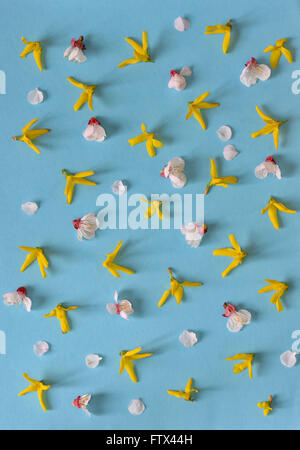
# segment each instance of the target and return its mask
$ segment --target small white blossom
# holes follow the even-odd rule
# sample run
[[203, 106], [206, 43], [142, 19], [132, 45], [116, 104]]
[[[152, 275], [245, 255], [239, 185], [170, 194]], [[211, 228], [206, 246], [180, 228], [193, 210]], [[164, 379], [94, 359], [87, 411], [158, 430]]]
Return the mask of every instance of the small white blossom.
[[269, 156], [265, 161], [258, 165], [255, 169], [255, 176], [260, 179], [266, 178], [269, 174], [273, 174], [274, 175], [279, 179], [281, 179], [281, 172], [279, 167], [276, 163], [272, 156]]
[[269, 78], [271, 74], [271, 70], [267, 65], [263, 64], [258, 64], [255, 58], [251, 58], [245, 65], [246, 67], [244, 68], [240, 77], [240, 81], [246, 86], [249, 87], [255, 84], [256, 84], [257, 80], [265, 81]]

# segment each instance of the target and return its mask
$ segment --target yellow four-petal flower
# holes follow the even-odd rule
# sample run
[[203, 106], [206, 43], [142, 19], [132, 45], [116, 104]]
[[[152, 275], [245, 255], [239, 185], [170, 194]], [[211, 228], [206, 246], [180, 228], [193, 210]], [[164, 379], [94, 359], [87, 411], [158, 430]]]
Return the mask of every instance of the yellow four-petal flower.
[[277, 209], [278, 210], [286, 213], [293, 214], [297, 212], [288, 208], [284, 205], [284, 204], [277, 201], [271, 196], [269, 201], [266, 207], [265, 207], [261, 210], [261, 214], [265, 214], [266, 210], [268, 213], [271, 222], [272, 222], [273, 226], [275, 229], [279, 229], [279, 225], [277, 213]]
[[35, 118], [26, 125], [22, 130], [22, 136], [13, 137], [11, 138], [15, 141], [21, 141], [28, 145], [31, 148], [38, 154], [40, 154], [40, 150], [38, 148], [32, 141], [38, 137], [51, 131], [49, 130], [51, 129], [38, 129], [30, 130], [31, 126], [37, 122], [38, 120], [39, 119]]
[[23, 377], [31, 384], [17, 395], [22, 396], [30, 392], [37, 392], [38, 396], [41, 406], [44, 411], [48, 411], [44, 403], [43, 398], [43, 391], [50, 389], [51, 387], [50, 385], [46, 385], [41, 381], [36, 380], [29, 377], [27, 373], [23, 373]]
[[191, 377], [188, 381], [184, 391], [180, 390], [179, 391], [173, 390], [168, 390], [167, 393], [178, 398], [183, 398], [184, 400], [193, 402], [194, 400], [191, 396], [192, 392], [199, 392], [198, 389], [192, 388], [193, 379]]
[[134, 64], [140, 62], [151, 62], [150, 59], [150, 55], [148, 52], [148, 45], [147, 32], [143, 30], [143, 42], [142, 46], [141, 46], [134, 41], [135, 40], [129, 38], [125, 38], [126, 41], [133, 47], [134, 51], [134, 58], [129, 59], [124, 61], [117, 66], [120, 68], [122, 68], [130, 64]]
[[285, 121], [277, 121], [268, 116], [262, 112], [260, 108], [256, 105], [256, 109], [261, 118], [262, 118], [267, 125], [261, 129], [256, 132], [250, 134], [253, 139], [262, 135], [267, 135], [271, 133], [273, 133], [274, 143], [276, 151], [278, 147], [279, 131], [279, 127], [283, 124], [287, 122], [287, 120]]
[[141, 125], [142, 134], [139, 135], [134, 138], [128, 140], [129, 144], [133, 146], [137, 144], [142, 143], [146, 141], [146, 146], [148, 153], [150, 157], [154, 157], [156, 154], [155, 148], [161, 148], [163, 147], [163, 143], [157, 139], [155, 139], [155, 135], [156, 134], [147, 132], [145, 124]]
[[240, 373], [246, 369], [248, 368], [249, 374], [249, 378], [251, 379], [253, 378], [252, 371], [252, 363], [255, 355], [251, 353], [247, 354], [236, 354], [236, 355], [232, 357], [226, 358], [226, 360], [243, 360], [243, 362], [241, 363], [235, 364], [233, 368], [233, 372], [236, 374]]
[[272, 296], [270, 300], [272, 304], [276, 305], [278, 312], [280, 312], [284, 310], [284, 308], [280, 300], [280, 299], [286, 290], [288, 290], [289, 286], [287, 283], [276, 281], [278, 280], [265, 279], [264, 281], [270, 285], [266, 286], [258, 291], [259, 294], [266, 293], [264, 292], [276, 291]]
[[277, 40], [275, 46], [270, 45], [263, 51], [266, 53], [271, 51], [270, 62], [271, 67], [275, 69], [277, 66], [282, 53], [286, 58], [289, 63], [293, 62], [292, 54], [291, 54], [290, 50], [286, 49], [283, 45], [287, 40], [288, 39], [279, 39], [281, 40]]
[[178, 304], [180, 304], [182, 300], [184, 289], [183, 291], [183, 287], [197, 287], [202, 285], [202, 283], [200, 282], [188, 282], [190, 281], [178, 282], [174, 277], [170, 268], [168, 268], [168, 271], [171, 278], [170, 282], [171, 286], [167, 291], [166, 290], [158, 303], [158, 307], [161, 307], [166, 301], [170, 294], [176, 298], [177, 305]]
[[134, 368], [132, 361], [149, 357], [153, 354], [151, 353], [142, 353], [141, 355], [140, 351], [143, 348], [139, 347], [135, 349], [130, 351], [124, 351], [124, 350], [120, 352], [121, 359], [120, 364], [119, 375], [121, 375], [124, 370], [125, 369], [129, 375], [132, 381], [132, 382], [136, 383], [138, 381], [135, 373]]
[[40, 43], [41, 42], [35, 41], [37, 42], [32, 41], [28, 41], [23, 37], [21, 37], [22, 42], [26, 45], [24, 49], [20, 55], [21, 58], [26, 58], [29, 53], [33, 52], [33, 55], [37, 65], [41, 72], [43, 70], [42, 66], [41, 57], [41, 53], [42, 49]]
[[220, 106], [220, 104], [218, 103], [210, 103], [202, 101], [211, 93], [208, 91], [203, 94], [199, 96], [192, 102], [188, 102], [189, 108], [188, 112], [186, 116], [186, 120], [187, 120], [193, 115], [200, 124], [205, 131], [207, 128], [200, 111], [202, 109], [209, 109], [214, 108]]
[[208, 26], [204, 29], [206, 29], [205, 34], [209, 35], [212, 34], [225, 34], [223, 42], [223, 53], [226, 54], [230, 43], [230, 36], [232, 27], [231, 22], [233, 21], [229, 20], [226, 24], [227, 25], [220, 25], [220, 24], [213, 26]]

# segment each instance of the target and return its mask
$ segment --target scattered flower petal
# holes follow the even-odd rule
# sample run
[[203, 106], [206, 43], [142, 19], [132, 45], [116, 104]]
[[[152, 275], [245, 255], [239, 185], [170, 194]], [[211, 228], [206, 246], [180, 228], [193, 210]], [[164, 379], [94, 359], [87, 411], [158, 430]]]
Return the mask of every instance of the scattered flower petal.
[[181, 75], [186, 76], [190, 76], [192, 75], [192, 71], [190, 67], [189, 66], [185, 66], [181, 69], [180, 74]]
[[49, 351], [49, 344], [45, 341], [38, 341], [33, 347], [34, 353], [39, 357], [40, 357], [45, 353]]
[[96, 354], [90, 354], [86, 356], [85, 361], [87, 367], [90, 368], [96, 368], [99, 364], [99, 363], [103, 358], [99, 356]]
[[28, 102], [33, 105], [40, 104], [42, 101], [43, 103], [44, 97], [43, 92], [41, 91], [37, 88], [35, 88], [35, 89], [29, 92], [27, 96]]
[[297, 362], [296, 357], [296, 352], [293, 352], [288, 350], [281, 354], [280, 357], [281, 363], [287, 367], [293, 367], [296, 363]]
[[112, 190], [114, 194], [119, 195], [120, 195], [124, 194], [127, 190], [127, 186], [123, 184], [124, 183], [120, 180], [116, 180], [111, 187]]
[[264, 162], [258, 165], [255, 169], [255, 175], [258, 179], [262, 179], [266, 178], [269, 174], [273, 174], [274, 175], [279, 179], [281, 179], [281, 172], [279, 167], [276, 163], [272, 156], [269, 156]]
[[232, 129], [228, 126], [224, 126], [226, 125], [222, 126], [216, 131], [216, 132], [219, 138], [224, 142], [225, 142], [231, 139], [232, 135]]
[[31, 215], [35, 214], [38, 209], [38, 204], [35, 202], [29, 202], [22, 204], [21, 207], [24, 212], [29, 215]]
[[223, 151], [223, 155], [226, 160], [233, 160], [239, 153], [234, 146], [230, 144], [230, 145], [225, 146]]
[[195, 345], [198, 341], [196, 334], [185, 329], [179, 337], [179, 341], [186, 347], [191, 347]]
[[184, 19], [184, 18], [180, 16], [175, 19], [174, 24], [175, 29], [181, 32], [186, 31], [190, 26], [190, 22], [186, 19]]
[[133, 415], [139, 415], [143, 413], [145, 409], [145, 406], [142, 400], [140, 399], [134, 399], [130, 401], [128, 408], [129, 412]]

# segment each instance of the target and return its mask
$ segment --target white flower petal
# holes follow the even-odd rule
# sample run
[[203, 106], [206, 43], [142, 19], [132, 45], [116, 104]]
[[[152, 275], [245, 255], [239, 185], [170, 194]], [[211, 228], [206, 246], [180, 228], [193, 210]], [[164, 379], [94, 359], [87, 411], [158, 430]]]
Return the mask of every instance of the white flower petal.
[[93, 140], [97, 142], [103, 142], [106, 136], [106, 133], [104, 129], [101, 125], [95, 124], [90, 124], [92, 125], [88, 125], [86, 129], [84, 130], [83, 135], [86, 140]]
[[251, 313], [247, 310], [242, 309], [237, 312], [238, 315], [245, 325], [250, 323], [251, 321]]
[[195, 235], [195, 238], [191, 239], [188, 238], [188, 235], [186, 239], [187, 244], [191, 246], [193, 248], [198, 248], [200, 244], [203, 237], [202, 235], [200, 238], [198, 234], [197, 238]]
[[227, 326], [228, 330], [232, 332], [236, 332], [240, 331], [243, 327], [243, 323], [241, 319], [240, 319], [234, 314], [228, 318], [227, 322]]
[[4, 304], [8, 306], [11, 306], [17, 304], [19, 300], [19, 294], [16, 292], [11, 292], [3, 295]]
[[265, 81], [269, 78], [271, 74], [271, 70], [267, 65], [263, 64], [258, 64], [256, 67], [256, 74], [257, 78], [261, 80], [261, 81]]
[[180, 16], [179, 17], [175, 19], [174, 24], [175, 29], [182, 32], [186, 30], [190, 27], [190, 22], [186, 19], [185, 19]]
[[86, 356], [85, 361], [87, 367], [90, 368], [96, 368], [99, 364], [99, 363], [103, 358], [99, 356], [96, 354], [90, 354]]
[[297, 362], [296, 357], [296, 352], [293, 352], [288, 350], [281, 354], [280, 357], [281, 363], [287, 367], [293, 367], [296, 363]]
[[33, 215], [38, 210], [38, 206], [36, 202], [28, 202], [23, 204], [22, 203], [21, 207], [24, 212], [29, 215]]
[[168, 84], [169, 89], [170, 88], [173, 88], [178, 91], [179, 91], [183, 90], [186, 86], [186, 81], [184, 77], [180, 74], [175, 74], [177, 75], [172, 76]]
[[282, 178], [281, 171], [278, 165], [276, 165], [276, 169], [275, 174], [278, 179], [281, 179]]
[[44, 97], [42, 91], [41, 91], [37, 88], [35, 88], [35, 89], [29, 92], [27, 96], [28, 102], [31, 104], [35, 105], [40, 103], [43, 102]]
[[193, 248], [198, 248], [204, 235], [204, 227], [202, 226], [196, 226], [198, 225], [193, 222], [191, 222], [181, 227], [181, 233], [185, 235], [185, 237], [187, 244], [191, 246]]
[[31, 299], [25, 296], [26, 297], [22, 297], [22, 302], [24, 305], [27, 311], [30, 312], [31, 310], [32, 303]]
[[169, 177], [172, 183], [173, 187], [177, 188], [181, 188], [184, 187], [187, 181], [186, 174], [185, 176], [184, 172], [179, 172], [175, 174], [170, 174]]
[[184, 234], [191, 233], [196, 231], [196, 226], [194, 222], [191, 222], [187, 224], [182, 226], [181, 229], [182, 234]]
[[40, 357], [41, 356], [45, 353], [49, 351], [49, 344], [45, 341], [39, 341], [33, 346], [34, 352], [35, 354]]
[[121, 310], [125, 312], [125, 313], [129, 315], [135, 312], [133, 308], [131, 302], [125, 299], [124, 299], [120, 301], [119, 305]]
[[246, 86], [249, 87], [255, 84], [259, 78], [262, 82], [266, 80], [270, 77], [271, 73], [271, 69], [266, 65], [262, 64], [254, 64], [252, 63], [245, 67], [242, 72], [240, 77], [240, 81]]
[[133, 415], [139, 415], [143, 413], [145, 409], [145, 406], [142, 400], [140, 399], [134, 399], [130, 401], [128, 408], [129, 412]]
[[184, 158], [176, 157], [171, 160], [170, 159], [169, 164], [168, 162], [169, 167], [177, 169], [184, 169], [185, 165], [185, 161], [182, 159]]
[[179, 337], [179, 341], [186, 347], [191, 347], [195, 345], [198, 341], [196, 334], [185, 329]]
[[106, 308], [108, 312], [108, 313], [113, 314], [117, 314], [117, 308], [115, 303], [109, 302], [111, 303], [107, 303], [106, 305]]
[[117, 180], [113, 183], [112, 188], [113, 192], [118, 195], [121, 195], [125, 193], [127, 189], [127, 186], [121, 181], [123, 180]]
[[64, 55], [64, 57], [67, 57], [70, 53], [73, 47], [71, 46], [70, 46], [65, 50]]
[[114, 194], [119, 195], [121, 195], [125, 193], [127, 189], [127, 186], [123, 184], [124, 183], [120, 180], [116, 180], [111, 187]]
[[266, 178], [269, 174], [277, 175], [275, 176], [279, 179], [281, 179], [281, 172], [279, 166], [270, 161], [264, 161], [255, 168], [255, 176], [260, 179]]
[[226, 160], [233, 160], [239, 153], [233, 145], [229, 145], [225, 146], [223, 151], [223, 155]]
[[265, 168], [265, 163], [263, 162], [255, 168], [255, 176], [259, 179], [263, 179], [267, 177], [269, 173], [266, 167]]
[[[74, 62], [82, 63], [86, 61], [87, 59], [87, 58], [81, 49], [77, 47], [73, 47], [69, 54], [69, 58], [68, 56], [69, 61]], [[67, 56], [66, 54], [68, 50], [68, 48], [65, 53], [66, 57]]]
[[225, 142], [231, 139], [232, 135], [232, 131], [230, 127], [223, 125], [225, 126], [221, 126], [216, 132], [219, 138], [224, 142]]
[[243, 84], [247, 87], [249, 87], [253, 85], [257, 82], [257, 78], [256, 73], [257, 72], [253, 71], [253, 68], [245, 67], [242, 72], [240, 78], [241, 83]]
[[185, 66], [181, 69], [180, 74], [180, 75], [185, 76], [191, 76], [192, 72], [191, 68], [187, 66]]

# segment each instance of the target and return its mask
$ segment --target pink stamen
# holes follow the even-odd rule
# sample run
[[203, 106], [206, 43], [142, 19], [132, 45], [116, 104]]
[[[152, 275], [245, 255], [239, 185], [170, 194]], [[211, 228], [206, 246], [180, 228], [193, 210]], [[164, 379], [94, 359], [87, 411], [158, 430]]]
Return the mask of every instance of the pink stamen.
[[73, 401], [73, 405], [80, 409], [81, 408], [80, 401], [81, 397], [79, 396]]
[[17, 289], [17, 293], [21, 295], [22, 296], [27, 296], [27, 292], [25, 287], [20, 287]]
[[178, 71], [174, 70], [171, 70], [170, 73], [171, 77], [173, 77], [178, 74]]
[[94, 117], [93, 117], [89, 120], [88, 125], [94, 125], [98, 124], [96, 125], [101, 125], [99, 121]]
[[81, 219], [74, 219], [76, 220], [72, 220], [72, 223], [75, 229], [78, 230], [80, 226], [81, 222]]
[[168, 178], [167, 177], [165, 173], [164, 168], [163, 168], [160, 173], [160, 176], [164, 178]]
[[234, 313], [236, 312], [236, 306], [231, 304], [227, 304], [226, 301], [223, 305], [223, 306], [225, 309], [225, 314], [223, 314], [223, 317], [229, 317]]
[[251, 59], [247, 61], [248, 62], [244, 65], [247, 67], [251, 67], [257, 65], [257, 60], [255, 58], [251, 57]]
[[270, 157], [267, 157], [265, 161], [267, 162], [271, 162], [275, 165], [276, 165], [276, 161], [274, 160], [272, 156], [268, 156]]
[[74, 47], [80, 48], [81, 50], [85, 50], [86, 48], [82, 41], [83, 41], [83, 37], [82, 36], [77, 40], [74, 39], [74, 37], [71, 41], [71, 46]]

